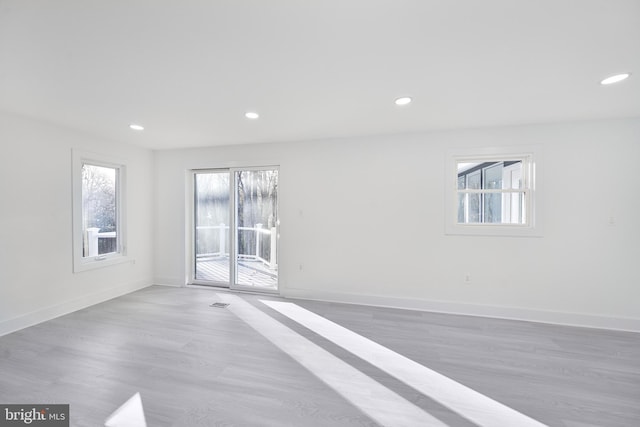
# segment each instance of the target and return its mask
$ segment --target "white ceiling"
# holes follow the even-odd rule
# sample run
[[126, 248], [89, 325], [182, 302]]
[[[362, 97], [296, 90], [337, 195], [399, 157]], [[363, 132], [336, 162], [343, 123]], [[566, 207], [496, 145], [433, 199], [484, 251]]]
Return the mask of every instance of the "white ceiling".
[[[0, 0], [0, 109], [26, 115], [114, 139], [156, 149], [298, 140], [487, 126], [640, 116], [640, 0], [223, 0], [109, 0]], [[605, 87], [598, 84], [603, 77], [623, 71], [636, 72], [628, 81]], [[411, 95], [415, 102], [403, 108], [393, 104], [394, 97]], [[250, 121], [243, 116], [248, 109], [260, 112], [261, 119]], [[131, 122], [143, 124], [147, 130], [138, 133], [127, 128]]]

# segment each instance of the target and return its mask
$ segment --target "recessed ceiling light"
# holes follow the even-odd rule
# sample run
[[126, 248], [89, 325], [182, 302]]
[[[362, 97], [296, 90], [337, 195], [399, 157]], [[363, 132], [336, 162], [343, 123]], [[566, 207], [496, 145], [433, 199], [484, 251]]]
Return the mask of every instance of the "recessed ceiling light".
[[144, 127], [140, 125], [136, 124], [130, 124], [129, 127], [133, 130], [140, 131], [144, 130]]
[[412, 102], [412, 98], [408, 97], [400, 97], [395, 100], [395, 104], [400, 106], [405, 105], [406, 105]]
[[255, 112], [246, 112], [245, 115], [246, 118], [251, 119], [257, 119], [259, 118], [259, 114]]
[[604, 79], [600, 82], [603, 85], [607, 85], [619, 82], [624, 80], [628, 78], [632, 74], [628, 73], [622, 73], [615, 75], [611, 76]]

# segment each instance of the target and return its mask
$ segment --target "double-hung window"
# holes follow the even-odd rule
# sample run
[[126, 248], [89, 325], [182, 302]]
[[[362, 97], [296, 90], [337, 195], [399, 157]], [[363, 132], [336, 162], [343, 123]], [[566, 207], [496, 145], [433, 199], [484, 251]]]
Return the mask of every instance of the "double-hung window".
[[529, 190], [527, 169], [530, 163], [527, 158], [513, 159], [481, 161], [477, 159], [458, 160], [457, 165], [457, 197], [458, 201], [457, 216], [457, 224], [504, 224], [527, 225], [527, 211], [529, 207], [531, 194]]
[[73, 151], [73, 236], [74, 268], [76, 272], [120, 262], [126, 259], [125, 244], [125, 222], [123, 200], [125, 173], [125, 167], [122, 163], [96, 155]]
[[530, 235], [540, 235], [540, 225], [535, 210], [535, 195], [536, 187], [535, 178], [536, 157], [534, 152], [512, 153], [493, 150], [492, 154], [468, 152], [450, 155], [448, 164], [447, 187], [446, 230], [448, 234], [525, 236]]

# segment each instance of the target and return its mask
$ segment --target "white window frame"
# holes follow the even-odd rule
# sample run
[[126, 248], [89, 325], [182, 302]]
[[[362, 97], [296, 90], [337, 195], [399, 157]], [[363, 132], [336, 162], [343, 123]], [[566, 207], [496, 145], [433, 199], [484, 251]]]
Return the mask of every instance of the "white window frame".
[[[130, 261], [127, 255], [126, 196], [126, 165], [122, 160], [109, 156], [72, 149], [72, 183], [73, 261], [73, 271], [76, 273]], [[83, 240], [84, 234], [82, 216], [82, 167], [86, 164], [117, 169], [116, 196], [116, 202], [117, 210], [116, 214], [117, 222], [117, 252], [90, 257], [83, 257]]]
[[[539, 174], [539, 167], [542, 156], [541, 148], [537, 146], [529, 146], [525, 147], [509, 147], [469, 148], [450, 150], [447, 154], [445, 184], [445, 234], [449, 235], [486, 236], [506, 236], [541, 237], [543, 229], [542, 218], [539, 212], [539, 195], [541, 187], [541, 180]], [[503, 223], [458, 223], [458, 163], [472, 163], [522, 160], [522, 190], [502, 189], [465, 190], [464, 192], [482, 194], [506, 194], [523, 193], [525, 200], [525, 224]]]

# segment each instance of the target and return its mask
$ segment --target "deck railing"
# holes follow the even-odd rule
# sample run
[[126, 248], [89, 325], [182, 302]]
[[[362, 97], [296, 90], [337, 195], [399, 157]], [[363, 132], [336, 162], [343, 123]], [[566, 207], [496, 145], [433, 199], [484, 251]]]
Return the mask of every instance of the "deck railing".
[[[271, 269], [277, 270], [277, 234], [276, 227], [264, 228], [262, 224], [257, 224], [253, 227], [238, 227], [238, 258], [260, 261]], [[229, 226], [222, 223], [216, 226], [196, 226], [196, 258], [229, 256], [228, 232]], [[96, 256], [117, 251], [117, 232], [100, 232], [98, 228], [87, 228], [86, 236], [85, 256]], [[207, 233], [217, 233], [217, 238]]]
[[[277, 234], [276, 227], [264, 228], [262, 224], [257, 224], [253, 227], [238, 227], [238, 254], [239, 258], [259, 261], [268, 266], [273, 270], [277, 269]], [[229, 256], [228, 231], [231, 228], [227, 225], [222, 223], [215, 226], [196, 226], [196, 258]]]

